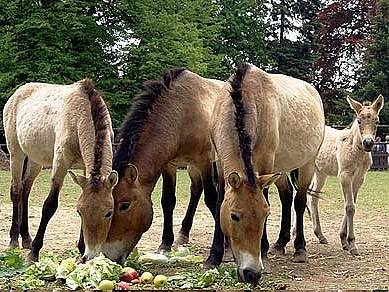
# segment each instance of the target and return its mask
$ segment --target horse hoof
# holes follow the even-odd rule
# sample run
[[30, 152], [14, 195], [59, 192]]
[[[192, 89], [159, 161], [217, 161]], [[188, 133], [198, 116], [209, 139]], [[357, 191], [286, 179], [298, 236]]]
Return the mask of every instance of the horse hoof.
[[163, 254], [171, 251], [171, 246], [162, 243], [158, 248], [157, 253], [159, 253]]
[[175, 242], [175, 245], [180, 246], [184, 245], [189, 243], [189, 236], [187, 236], [181, 233], [179, 233], [177, 238]]
[[32, 241], [31, 237], [26, 238], [28, 239], [23, 239], [22, 242], [22, 247], [25, 249], [31, 249], [32, 245]]
[[282, 256], [286, 254], [285, 247], [281, 246], [280, 245], [275, 243], [275, 245], [274, 243], [270, 249], [269, 248], [269, 253], [273, 255], [280, 256]]
[[18, 239], [13, 240], [12, 238], [9, 244], [9, 248], [18, 248], [19, 246], [19, 244]]
[[321, 244], [328, 244], [328, 239], [327, 241], [326, 237], [323, 236], [319, 238], [320, 245]]
[[342, 249], [348, 251], [350, 250], [350, 247], [348, 243], [342, 243]]
[[205, 261], [203, 265], [205, 269], [212, 269], [220, 265], [221, 261], [222, 260], [218, 261], [214, 256], [210, 255], [206, 261]]
[[357, 248], [354, 248], [349, 251], [351, 254], [351, 255], [355, 256], [359, 256], [360, 254]]
[[28, 255], [27, 257], [26, 264], [29, 266], [34, 263], [37, 262], [38, 262], [39, 258], [40, 257], [36, 254], [35, 254], [31, 251]]
[[294, 254], [292, 260], [292, 262], [297, 263], [303, 263], [307, 262], [307, 254], [306, 250], [300, 249], [302, 250], [297, 250]]
[[271, 266], [269, 262], [267, 257], [263, 258], [262, 259], [263, 268], [264, 268], [262, 273], [265, 274], [271, 274], [272, 272]]

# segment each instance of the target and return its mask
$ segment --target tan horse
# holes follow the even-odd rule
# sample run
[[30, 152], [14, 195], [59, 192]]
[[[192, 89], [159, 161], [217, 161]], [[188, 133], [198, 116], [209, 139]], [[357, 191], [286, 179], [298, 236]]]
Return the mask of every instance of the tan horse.
[[[216, 192], [212, 182], [211, 146], [208, 129], [211, 116], [216, 98], [224, 82], [203, 78], [196, 74], [184, 69], [176, 69], [168, 72], [159, 80], [146, 82], [144, 92], [135, 99], [131, 109], [120, 131], [121, 141], [114, 158], [113, 168], [119, 171], [119, 181], [113, 192], [115, 203], [115, 212], [108, 238], [103, 247], [104, 254], [113, 260], [123, 263], [125, 259], [139, 240], [144, 232], [148, 230], [152, 222], [153, 214], [151, 194], [162, 171], [169, 163], [178, 164], [189, 164], [195, 167], [201, 174], [205, 197], [205, 202], [213, 215], [215, 214], [216, 198]], [[174, 209], [175, 201], [163, 205], [163, 209], [168, 208]]]
[[[22, 247], [31, 249], [28, 260], [35, 261], [39, 258], [39, 252], [43, 245], [43, 239], [48, 222], [54, 214], [58, 206], [58, 196], [68, 169], [76, 165], [84, 167], [88, 176], [86, 177], [70, 172], [73, 180], [83, 188], [77, 204], [77, 210], [82, 220], [82, 229], [81, 236], [85, 237], [86, 246], [84, 259], [91, 258], [99, 253], [101, 244], [105, 241], [109, 230], [113, 214], [113, 204], [112, 190], [117, 182], [117, 173], [111, 171], [112, 163], [112, 153], [111, 142], [113, 133], [109, 113], [103, 99], [90, 80], [86, 79], [70, 85], [58, 85], [39, 83], [28, 83], [21, 87], [13, 94], [5, 105], [3, 114], [6, 139], [10, 155], [10, 161], [12, 178], [11, 189], [11, 197], [13, 204], [12, 226], [10, 232], [10, 247], [17, 247], [19, 234], [22, 238]], [[43, 205], [41, 222], [32, 245], [28, 225], [28, 198], [34, 180], [41, 170], [42, 166], [52, 166], [51, 183], [50, 192]]]
[[[269, 207], [262, 193], [262, 189], [280, 176], [274, 172], [288, 172], [298, 168], [298, 191], [294, 202], [297, 220], [297, 235], [294, 243], [296, 251], [293, 260], [297, 262], [306, 262], [306, 254], [303, 230], [303, 216], [306, 204], [306, 194], [314, 172], [314, 162], [324, 137], [324, 115], [321, 99], [317, 91], [306, 82], [283, 75], [269, 74], [252, 65], [244, 64], [237, 68], [235, 75], [231, 77], [225, 88], [225, 93], [221, 95], [215, 107], [211, 124], [211, 135], [221, 167], [223, 176], [221, 183], [225, 183], [225, 199], [219, 197], [218, 202], [222, 202], [220, 213], [220, 227], [224, 234], [230, 238], [231, 247], [237, 264], [240, 278], [245, 282], [256, 283], [260, 277], [263, 267], [261, 259], [261, 239], [266, 218], [269, 213]], [[219, 241], [218, 252], [223, 248]], [[218, 192], [221, 197], [224, 193]], [[257, 177], [256, 172], [261, 176]]]
[[[325, 138], [316, 161], [316, 169], [311, 188], [315, 192], [320, 192], [325, 182], [327, 176], [337, 176], [340, 181], [345, 202], [345, 211], [340, 231], [340, 237], [343, 249], [349, 250], [351, 254], [355, 255], [359, 254], [355, 241], [353, 217], [355, 213], [355, 206], [358, 192], [365, 179], [365, 176], [372, 163], [371, 152], [373, 148], [377, 126], [379, 119], [379, 113], [383, 106], [384, 102], [384, 98], [381, 94], [372, 104], [368, 102], [362, 104], [347, 96], [347, 101], [356, 114], [356, 118], [352, 124], [351, 128], [347, 128], [342, 130], [337, 130], [330, 127], [325, 127]], [[314, 233], [322, 244], [328, 242], [321, 230], [318, 208], [318, 196], [312, 196], [311, 203], [312, 218], [314, 227]]]

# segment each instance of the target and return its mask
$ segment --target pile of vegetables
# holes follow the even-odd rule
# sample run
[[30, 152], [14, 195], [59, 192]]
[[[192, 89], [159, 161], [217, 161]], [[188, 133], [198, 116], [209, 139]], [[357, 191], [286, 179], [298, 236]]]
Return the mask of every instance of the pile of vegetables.
[[0, 277], [8, 278], [17, 275], [17, 287], [23, 289], [34, 289], [48, 286], [48, 282], [52, 282], [49, 287], [53, 286], [60, 288], [65, 286], [70, 289], [128, 290], [132, 288], [140, 288], [144, 289], [161, 288], [198, 289], [210, 287], [215, 288], [225, 287], [246, 288], [245, 284], [237, 283], [236, 268], [220, 268], [202, 272], [180, 272], [168, 277], [157, 272], [155, 276], [147, 270], [152, 267], [155, 272], [155, 267], [179, 265], [198, 264], [203, 262], [203, 257], [193, 255], [194, 249], [185, 247], [181, 247], [164, 255], [151, 253], [141, 254], [135, 249], [126, 262], [127, 267], [124, 268], [101, 255], [85, 263], [77, 263], [77, 256], [69, 257], [62, 260], [52, 252], [42, 253], [39, 261], [28, 267], [24, 265], [22, 254], [20, 249], [9, 250], [0, 254]]

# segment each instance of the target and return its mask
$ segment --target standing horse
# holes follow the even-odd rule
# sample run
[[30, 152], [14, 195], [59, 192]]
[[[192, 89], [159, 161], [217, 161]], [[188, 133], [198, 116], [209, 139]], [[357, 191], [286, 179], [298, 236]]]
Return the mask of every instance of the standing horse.
[[[216, 104], [211, 123], [211, 136], [220, 164], [220, 183], [217, 215], [214, 240], [208, 264], [220, 264], [223, 253], [223, 240], [222, 231], [230, 240], [231, 248], [238, 266], [239, 276], [245, 282], [256, 283], [260, 277], [263, 266], [261, 259], [267, 252], [260, 240], [263, 234], [266, 218], [269, 213], [269, 206], [262, 192], [263, 188], [278, 178], [278, 174], [270, 175], [276, 172], [288, 172], [298, 168], [298, 189], [294, 202], [297, 220], [297, 234], [294, 244], [296, 249], [293, 260], [297, 262], [305, 262], [307, 258], [303, 230], [303, 216], [306, 205], [306, 194], [314, 172], [314, 163], [324, 136], [324, 115], [321, 99], [317, 91], [308, 83], [285, 75], [269, 74], [252, 65], [245, 64], [238, 66], [234, 76], [230, 78]], [[256, 172], [263, 176], [257, 177]]]
[[[39, 252], [43, 245], [44, 236], [47, 225], [57, 209], [59, 193], [68, 169], [75, 165], [82, 165], [89, 177], [80, 176], [70, 172], [72, 179], [81, 186], [82, 191], [77, 204], [77, 210], [82, 220], [82, 230], [80, 236], [85, 238], [86, 245], [84, 259], [92, 258], [100, 252], [101, 245], [106, 239], [110, 226], [113, 214], [113, 202], [112, 190], [117, 182], [117, 172], [111, 171], [112, 161], [111, 141], [113, 133], [108, 110], [101, 96], [90, 80], [86, 79], [70, 85], [59, 85], [39, 83], [28, 83], [21, 87], [13, 94], [5, 105], [3, 114], [6, 139], [10, 155], [10, 164], [12, 179], [10, 194], [13, 204], [12, 226], [10, 232], [10, 246], [16, 248], [19, 244], [18, 239], [20, 234], [22, 238], [22, 247], [31, 249], [29, 256], [30, 261], [38, 260]], [[34, 240], [31, 245], [28, 223], [28, 198], [33, 182], [43, 167], [52, 166], [51, 183], [50, 192], [43, 205], [41, 221]]]
[[[320, 192], [325, 182], [327, 176], [337, 176], [340, 181], [345, 202], [345, 210], [340, 232], [340, 237], [343, 249], [349, 250], [352, 255], [358, 255], [359, 253], [355, 243], [353, 217], [355, 213], [355, 206], [358, 192], [365, 179], [366, 174], [372, 163], [371, 153], [374, 143], [377, 126], [379, 119], [379, 113], [383, 106], [384, 102], [384, 98], [381, 94], [372, 104], [368, 102], [362, 104], [347, 96], [347, 101], [356, 114], [356, 118], [352, 124], [351, 128], [347, 128], [342, 130], [337, 130], [330, 127], [325, 127], [325, 138], [316, 161], [316, 169], [311, 188], [315, 192]], [[311, 204], [312, 218], [314, 228], [314, 232], [320, 242], [324, 244], [328, 242], [321, 230], [318, 208], [318, 197], [312, 196]]]
[[[132, 107], [120, 131], [121, 141], [114, 158], [113, 168], [119, 171], [119, 181], [113, 192], [115, 203], [114, 215], [110, 231], [106, 242], [103, 246], [103, 252], [111, 259], [122, 263], [137, 243], [143, 233], [149, 229], [153, 216], [151, 193], [163, 169], [170, 163], [175, 164], [180, 163], [189, 164], [197, 169], [201, 174], [201, 178], [204, 189], [205, 203], [214, 216], [216, 204], [216, 193], [212, 180], [211, 145], [208, 132], [210, 120], [216, 98], [224, 82], [203, 78], [196, 74], [184, 69], [174, 69], [165, 74], [162, 79], [145, 83], [144, 92], [135, 99]], [[174, 196], [172, 201], [162, 200], [163, 211], [172, 214], [175, 204]], [[161, 242], [167, 246], [171, 246], [174, 236], [171, 228], [168, 242]]]

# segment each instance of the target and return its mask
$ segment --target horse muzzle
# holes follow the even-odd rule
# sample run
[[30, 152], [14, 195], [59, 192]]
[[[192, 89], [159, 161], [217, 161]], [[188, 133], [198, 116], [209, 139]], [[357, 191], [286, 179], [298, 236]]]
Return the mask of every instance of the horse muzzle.
[[244, 283], [249, 283], [255, 286], [258, 284], [259, 280], [261, 277], [261, 272], [255, 271], [251, 269], [246, 268], [244, 269], [239, 269], [238, 276], [239, 281], [246, 282]]
[[363, 147], [364, 151], [369, 152], [371, 152], [374, 145], [374, 140], [371, 138], [365, 138], [362, 143], [363, 145]]

